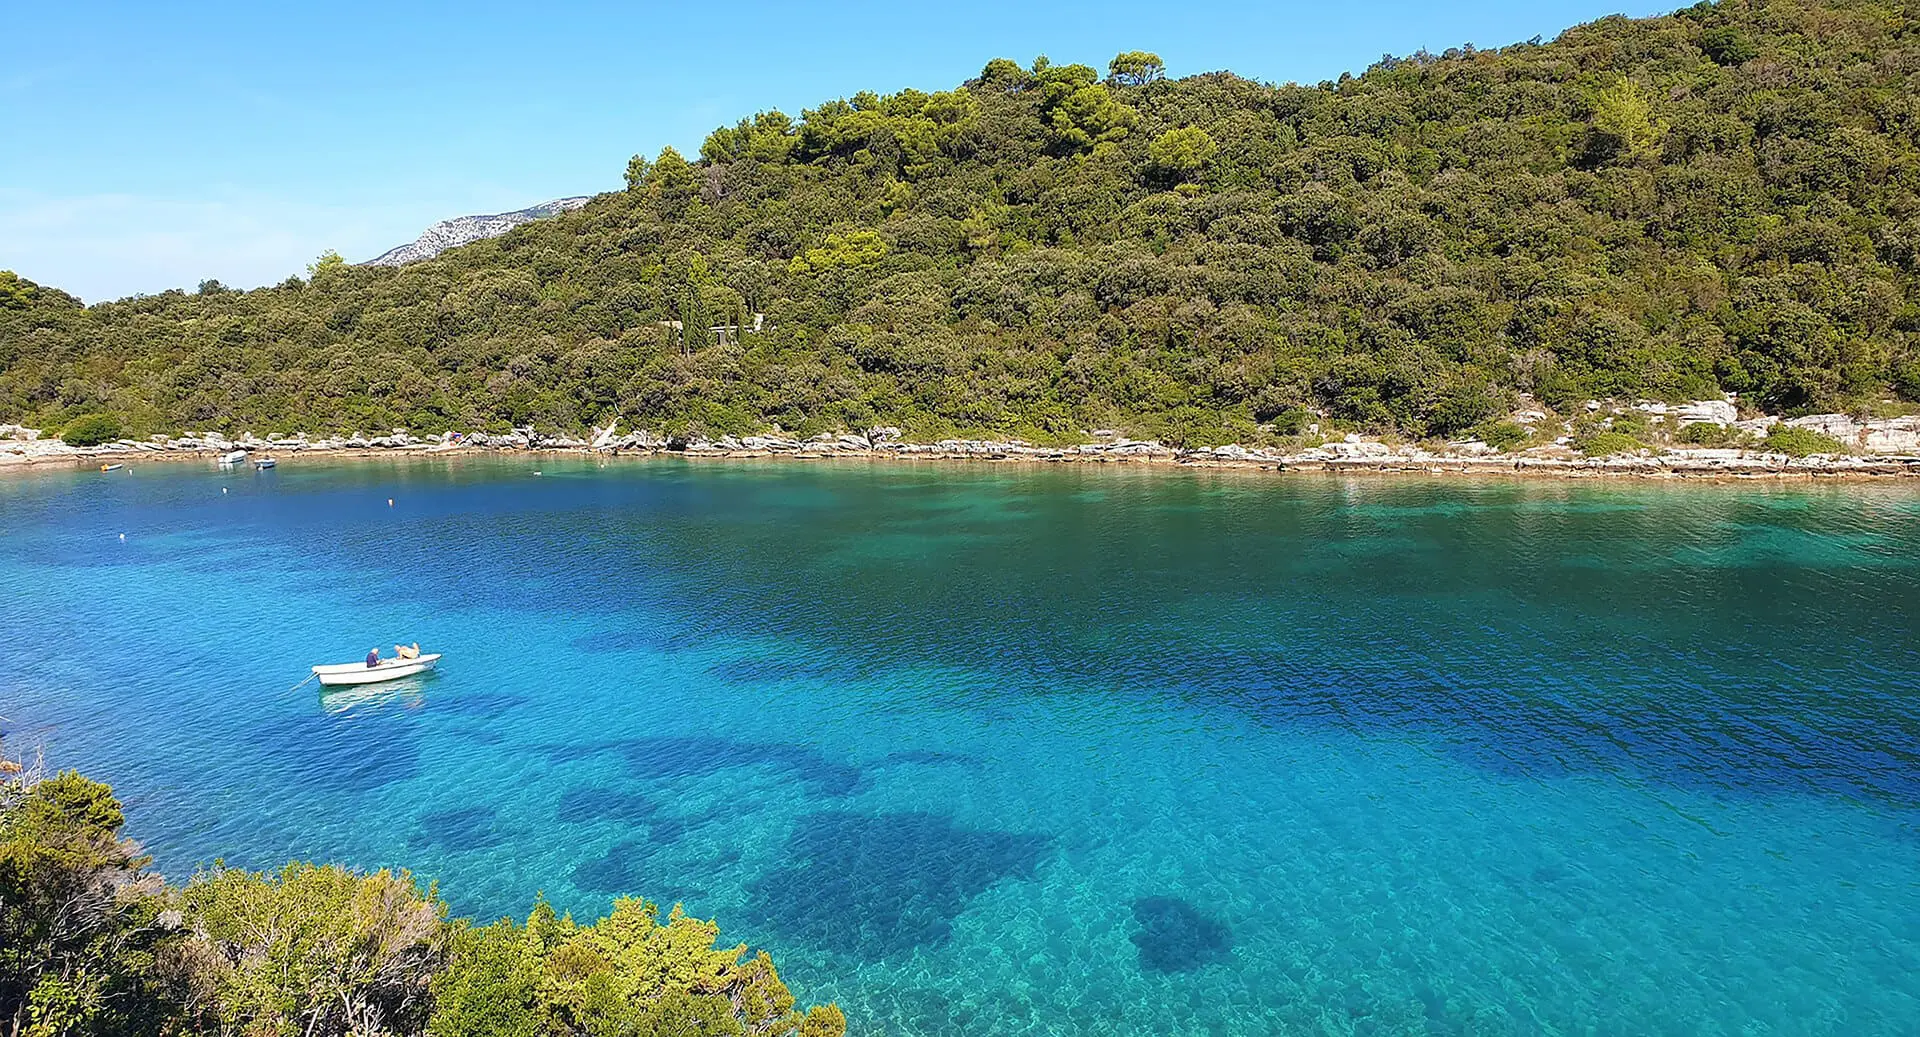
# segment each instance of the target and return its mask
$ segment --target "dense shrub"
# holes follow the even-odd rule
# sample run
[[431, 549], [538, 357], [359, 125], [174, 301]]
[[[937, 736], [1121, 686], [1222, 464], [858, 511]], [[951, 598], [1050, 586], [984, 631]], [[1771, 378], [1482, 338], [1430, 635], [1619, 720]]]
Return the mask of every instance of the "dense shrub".
[[0, 757], [0, 968], [0, 1032], [31, 1037], [171, 1037], [188, 1034], [421, 1037], [688, 1037], [844, 1037], [845, 1017], [832, 1005], [800, 1011], [766, 955], [715, 946], [718, 928], [673, 910], [663, 924], [653, 904], [624, 898], [595, 925], [580, 926], [539, 903], [527, 925], [448, 923], [444, 903], [403, 872], [364, 873], [298, 862], [271, 874], [215, 867], [177, 888], [144, 871], [146, 860], [121, 834], [123, 811], [109, 788], [71, 773], [40, 781]]
[[1477, 437], [1494, 449], [1504, 451], [1525, 442], [1531, 435], [1526, 428], [1516, 423], [1507, 421], [1485, 423], [1474, 430]]
[[1846, 446], [1840, 441], [1811, 429], [1778, 424], [1771, 428], [1761, 444], [1764, 449], [1797, 458], [1818, 454], [1842, 454], [1848, 452]]
[[1646, 444], [1631, 436], [1620, 432], [1604, 431], [1576, 438], [1573, 444], [1575, 449], [1585, 455], [1592, 457], [1611, 456], [1621, 454], [1635, 453], [1647, 449]]
[[1735, 429], [1712, 422], [1693, 422], [1682, 428], [1675, 438], [1680, 442], [1689, 445], [1712, 446], [1728, 446], [1738, 442], [1741, 434]]
[[60, 438], [69, 445], [83, 447], [100, 445], [120, 438], [122, 434], [121, 424], [117, 416], [104, 413], [93, 413], [80, 416], [68, 422], [60, 431]]

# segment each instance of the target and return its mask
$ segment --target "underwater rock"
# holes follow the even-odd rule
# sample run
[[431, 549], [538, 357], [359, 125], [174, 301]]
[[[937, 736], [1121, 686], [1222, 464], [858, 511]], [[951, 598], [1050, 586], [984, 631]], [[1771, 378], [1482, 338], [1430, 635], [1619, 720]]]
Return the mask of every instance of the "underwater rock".
[[1226, 925], [1205, 915], [1184, 899], [1168, 896], [1150, 896], [1134, 900], [1133, 913], [1140, 928], [1132, 937], [1144, 969], [1161, 973], [1190, 971], [1224, 959], [1231, 950], [1231, 933]]
[[506, 835], [499, 826], [497, 809], [490, 806], [476, 806], [431, 812], [420, 817], [419, 827], [411, 841], [414, 845], [437, 847], [453, 851], [467, 851], [497, 846], [506, 840]]
[[920, 947], [939, 946], [950, 940], [952, 924], [975, 897], [1003, 880], [1031, 880], [1052, 849], [1052, 840], [1045, 835], [962, 828], [948, 816], [925, 813], [864, 814], [831, 811], [802, 818], [789, 841], [786, 865], [762, 874], [749, 884], [751, 912], [778, 934], [833, 952], [869, 962], [896, 958]]
[[555, 814], [556, 820], [565, 823], [585, 823], [599, 821], [610, 821], [630, 823], [643, 823], [654, 817], [660, 808], [652, 799], [639, 792], [603, 788], [595, 786], [577, 786], [568, 789], [560, 795]]
[[648, 865], [654, 849], [648, 840], [632, 839], [615, 844], [598, 857], [579, 862], [573, 870], [572, 877], [575, 886], [589, 892], [620, 896], [637, 896], [645, 893], [651, 874]]

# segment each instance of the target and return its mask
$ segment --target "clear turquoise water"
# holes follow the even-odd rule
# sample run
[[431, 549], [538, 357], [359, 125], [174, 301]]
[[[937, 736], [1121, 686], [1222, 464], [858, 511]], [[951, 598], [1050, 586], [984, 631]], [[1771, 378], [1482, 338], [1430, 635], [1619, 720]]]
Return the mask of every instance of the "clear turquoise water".
[[[538, 891], [583, 915], [630, 891], [719, 919], [727, 935], [769, 948], [803, 1000], [838, 1000], [859, 1034], [1908, 1034], [1920, 1031], [1919, 493], [1904, 486], [1727, 487], [1393, 480], [1069, 469], [470, 459], [283, 467], [268, 475], [171, 466], [0, 478], [0, 708], [11, 742], [44, 741], [53, 759], [115, 782], [157, 863], [176, 877], [217, 856], [256, 867], [295, 857], [415, 868], [466, 913], [522, 914]], [[370, 695], [287, 691], [313, 661], [348, 661], [402, 638], [448, 653], [441, 673]]]

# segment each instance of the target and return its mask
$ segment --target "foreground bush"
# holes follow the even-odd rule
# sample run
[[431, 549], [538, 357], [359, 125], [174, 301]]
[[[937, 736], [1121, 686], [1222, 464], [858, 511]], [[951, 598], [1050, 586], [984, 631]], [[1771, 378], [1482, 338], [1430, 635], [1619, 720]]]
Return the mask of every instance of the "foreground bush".
[[428, 983], [445, 961], [445, 906], [421, 891], [408, 874], [383, 871], [365, 876], [339, 868], [295, 863], [272, 875], [220, 868], [195, 877], [176, 898], [185, 920], [185, 936], [171, 944], [161, 963], [184, 995], [181, 999], [198, 1031], [225, 1033], [416, 1033], [423, 1026], [430, 1007]]
[[677, 1037], [685, 1033], [709, 1037], [836, 1037], [844, 1033], [845, 1019], [835, 1006], [816, 1007], [801, 1015], [764, 951], [742, 962], [747, 947], [715, 948], [718, 926], [686, 917], [676, 905], [663, 925], [654, 903], [622, 898], [609, 916], [583, 928], [541, 902], [523, 927], [507, 920], [457, 933], [449, 966], [435, 980], [436, 1007], [428, 1032], [433, 1037], [536, 1037], [565, 1034]]
[[766, 955], [715, 947], [718, 927], [673, 910], [663, 924], [654, 904], [623, 898], [595, 925], [580, 926], [539, 903], [525, 927], [505, 921], [482, 927], [447, 921], [445, 904], [403, 872], [363, 873], [298, 862], [271, 874], [216, 867], [175, 888], [144, 870], [148, 860], [121, 833], [124, 816], [109, 787], [69, 772], [44, 781], [10, 766], [0, 771], [0, 1032], [10, 1037], [141, 1037], [213, 1033], [225, 1037], [651, 1037], [843, 1037], [845, 1018], [833, 1005], [800, 1011]]
[[123, 812], [108, 787], [70, 772], [40, 782], [15, 777], [0, 783], [0, 1029], [18, 1035], [151, 1033], [169, 1013], [156, 988], [153, 952], [164, 931], [155, 923], [163, 906], [162, 887], [140, 874], [146, 862], [137, 845], [122, 837]]

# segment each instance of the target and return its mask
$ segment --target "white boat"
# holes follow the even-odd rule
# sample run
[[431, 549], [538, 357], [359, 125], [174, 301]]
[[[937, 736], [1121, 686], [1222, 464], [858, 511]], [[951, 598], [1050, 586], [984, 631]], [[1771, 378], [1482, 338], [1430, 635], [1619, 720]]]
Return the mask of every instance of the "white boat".
[[218, 460], [219, 464], [225, 466], [235, 465], [245, 462], [248, 457], [248, 453], [243, 450], [235, 450], [222, 455]]
[[410, 658], [383, 658], [375, 666], [368, 666], [364, 662], [313, 666], [312, 671], [323, 686], [359, 685], [377, 683], [414, 675], [432, 669], [441, 656], [438, 652]]
[[267, 457], [254, 460], [255, 469], [264, 470], [275, 467], [276, 463], [275, 459], [270, 457]]

